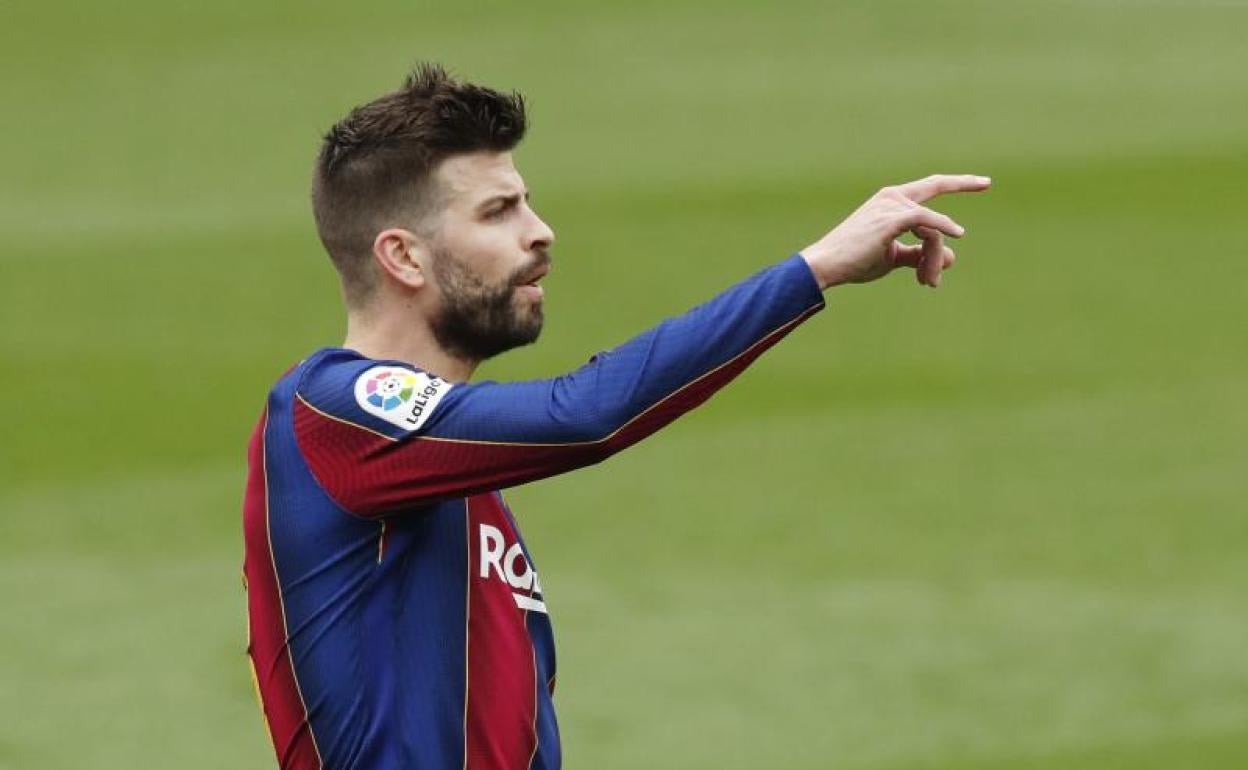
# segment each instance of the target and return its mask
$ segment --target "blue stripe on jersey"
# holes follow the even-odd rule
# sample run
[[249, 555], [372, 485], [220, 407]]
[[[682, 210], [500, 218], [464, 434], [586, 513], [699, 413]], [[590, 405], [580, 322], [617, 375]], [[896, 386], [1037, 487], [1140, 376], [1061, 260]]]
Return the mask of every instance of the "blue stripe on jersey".
[[457, 499], [431, 508], [419, 515], [395, 517], [386, 522], [388, 559], [377, 562], [381, 522], [358, 519], [339, 508], [320, 490], [297, 450], [290, 416], [295, 377], [290, 376], [273, 391], [266, 439], [270, 472], [270, 524], [273, 553], [288, 618], [292, 659], [319, 750], [326, 767], [408, 767], [413, 759], [430, 768], [462, 766], [467, 577], [467, 539], [465, 502]]

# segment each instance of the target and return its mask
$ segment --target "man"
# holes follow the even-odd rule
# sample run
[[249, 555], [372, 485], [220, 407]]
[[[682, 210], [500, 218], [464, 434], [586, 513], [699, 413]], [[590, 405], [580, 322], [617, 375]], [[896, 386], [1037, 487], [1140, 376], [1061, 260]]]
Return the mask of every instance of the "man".
[[[498, 490], [602, 461], [706, 400], [779, 339], [824, 306], [822, 291], [842, 283], [871, 281], [900, 266], [915, 268], [920, 282], [934, 287], [955, 256], [942, 239], [964, 232], [953, 220], [921, 205], [940, 193], [987, 190], [987, 178], [941, 175], [882, 190], [817, 243], [558, 378], [517, 383], [467, 382], [482, 360], [537, 339], [543, 322], [541, 281], [550, 269], [554, 232], [535, 213], [510, 153], [525, 134], [523, 98], [455, 81], [437, 66], [422, 66], [397, 91], [357, 108], [327, 133], [316, 165], [312, 201], [319, 235], [341, 277], [347, 312], [346, 343], [314, 352], [277, 381], [251, 441], [244, 518], [251, 658], [267, 725], [282, 768], [377, 768], [554, 769], [562, 763], [554, 710], [555, 654], [542, 584], [515, 520]], [[894, 239], [913, 231], [922, 243], [906, 246]]]

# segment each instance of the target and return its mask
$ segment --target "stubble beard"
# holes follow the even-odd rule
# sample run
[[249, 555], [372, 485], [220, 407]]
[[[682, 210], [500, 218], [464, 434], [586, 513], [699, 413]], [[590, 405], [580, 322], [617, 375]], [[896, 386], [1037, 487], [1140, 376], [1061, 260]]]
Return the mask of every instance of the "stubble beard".
[[524, 266], [511, 275], [500, 285], [491, 286], [447, 250], [439, 249], [433, 253], [432, 269], [441, 289], [441, 310], [430, 323], [433, 335], [442, 348], [457, 358], [476, 361], [486, 360], [513, 348], [533, 343], [539, 338], [544, 319], [540, 302], [519, 309], [515, 300], [518, 279], [533, 270], [536, 265], [550, 260], [543, 251], [536, 261]]

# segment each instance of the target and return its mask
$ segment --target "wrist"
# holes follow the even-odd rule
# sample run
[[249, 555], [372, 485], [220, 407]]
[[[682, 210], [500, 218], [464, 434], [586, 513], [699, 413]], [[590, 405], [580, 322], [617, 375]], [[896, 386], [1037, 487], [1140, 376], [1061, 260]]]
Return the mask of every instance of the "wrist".
[[834, 274], [823, 266], [827, 262], [819, 253], [817, 247], [813, 247], [800, 251], [800, 255], [806, 263], [812, 274], [821, 292], [846, 282], [845, 277]]

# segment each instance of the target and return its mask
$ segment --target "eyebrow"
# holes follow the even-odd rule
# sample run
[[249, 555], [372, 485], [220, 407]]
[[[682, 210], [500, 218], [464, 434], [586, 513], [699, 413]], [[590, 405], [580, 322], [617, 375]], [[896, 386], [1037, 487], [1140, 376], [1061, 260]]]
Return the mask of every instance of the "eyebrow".
[[[522, 196], [518, 193], [512, 193], [510, 194], [500, 194], [491, 196], [477, 205], [476, 210], [483, 211], [495, 203], [501, 201], [508, 205], [513, 205], [519, 202]], [[523, 197], [526, 201], [530, 199], [530, 191], [524, 190]]]

